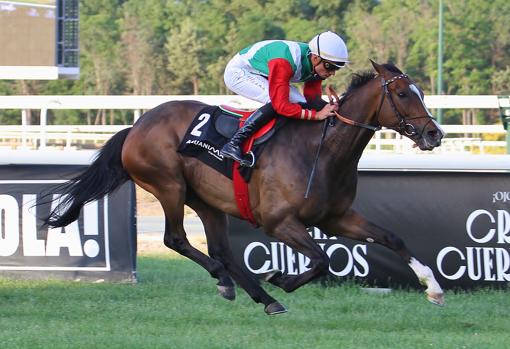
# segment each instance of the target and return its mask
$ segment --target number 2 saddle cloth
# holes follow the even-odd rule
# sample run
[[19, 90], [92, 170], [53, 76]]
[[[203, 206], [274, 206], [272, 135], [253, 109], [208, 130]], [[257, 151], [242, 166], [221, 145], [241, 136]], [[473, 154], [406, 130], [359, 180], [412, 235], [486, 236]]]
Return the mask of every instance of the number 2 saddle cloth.
[[[224, 144], [228, 142], [232, 136], [240, 127], [253, 111], [244, 111], [223, 105], [219, 106], [208, 106], [202, 109], [195, 117], [179, 147], [178, 152], [184, 155], [194, 157], [231, 179], [233, 178], [233, 169], [234, 161], [231, 159], [224, 158], [220, 151]], [[252, 136], [252, 139], [247, 140], [242, 149], [252, 151], [255, 159], [260, 155], [265, 144], [285, 122], [285, 118], [278, 116], [263, 127]], [[246, 167], [239, 167], [239, 172], [246, 182], [249, 182], [252, 168]], [[251, 149], [245, 149], [252, 144]]]

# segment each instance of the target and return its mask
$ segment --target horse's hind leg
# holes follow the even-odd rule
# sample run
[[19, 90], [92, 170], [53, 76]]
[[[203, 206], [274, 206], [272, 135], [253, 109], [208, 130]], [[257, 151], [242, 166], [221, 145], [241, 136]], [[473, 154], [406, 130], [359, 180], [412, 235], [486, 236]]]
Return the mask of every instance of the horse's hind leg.
[[208, 256], [191, 245], [188, 240], [183, 226], [184, 206], [184, 195], [178, 187], [173, 190], [168, 190], [169, 195], [160, 195], [158, 198], [162, 205], [165, 215], [165, 223], [164, 244], [182, 255], [187, 257], [200, 265], [208, 271], [212, 277], [217, 278], [221, 282], [228, 279], [228, 274], [222, 263]]
[[310, 269], [300, 275], [295, 276], [285, 275], [278, 271], [269, 273], [266, 278], [267, 281], [282, 288], [287, 292], [291, 292], [303, 285], [316, 278], [327, 274], [329, 266], [329, 258], [325, 252], [314, 241], [307, 231], [305, 226], [300, 222], [292, 217], [289, 217], [278, 223], [274, 228], [268, 230], [267, 233], [273, 236], [296, 251], [301, 253], [310, 259]]
[[[269, 315], [273, 315], [286, 312], [288, 310], [268, 294], [265, 291], [255, 279], [245, 271], [235, 262], [230, 246], [227, 233], [228, 229], [228, 223], [226, 214], [214, 208], [209, 206], [199, 199], [195, 197], [192, 199], [188, 197], [187, 204], [195, 210], [203, 222], [207, 239], [209, 255], [213, 258], [219, 260], [224, 266], [232, 277], [249, 295], [255, 302], [264, 304], [264, 310]], [[223, 283], [220, 278], [219, 286]], [[225, 285], [229, 288], [228, 281]]]
[[420, 283], [428, 288], [426, 290], [427, 299], [434, 304], [444, 305], [444, 297], [442, 289], [436, 280], [431, 269], [417, 260], [408, 249], [402, 239], [391, 232], [368, 221], [352, 209], [342, 216], [330, 219], [319, 227], [328, 235], [333, 236], [341, 236], [360, 241], [380, 244], [396, 252], [409, 266], [414, 272], [418, 278]]

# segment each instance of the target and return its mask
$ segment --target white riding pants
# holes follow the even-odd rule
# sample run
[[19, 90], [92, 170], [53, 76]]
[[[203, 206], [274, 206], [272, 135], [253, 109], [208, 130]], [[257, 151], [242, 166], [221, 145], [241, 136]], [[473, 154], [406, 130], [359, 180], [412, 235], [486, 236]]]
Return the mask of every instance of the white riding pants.
[[[232, 91], [237, 94], [252, 100], [265, 104], [270, 102], [268, 79], [257, 72], [243, 61], [240, 55], [238, 54], [229, 61], [226, 67], [224, 75], [224, 80], [227, 87]], [[289, 100], [292, 103], [306, 103], [306, 99], [295, 86], [290, 85]]]

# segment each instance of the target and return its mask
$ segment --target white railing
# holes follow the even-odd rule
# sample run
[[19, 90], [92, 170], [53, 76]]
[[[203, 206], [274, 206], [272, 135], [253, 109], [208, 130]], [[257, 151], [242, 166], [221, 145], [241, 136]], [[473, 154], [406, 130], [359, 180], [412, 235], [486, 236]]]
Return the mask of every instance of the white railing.
[[[107, 125], [103, 126], [77, 125], [48, 125], [43, 128], [39, 125], [15, 126], [0, 126], [0, 148], [19, 149], [35, 149], [54, 148], [67, 150], [72, 149], [95, 149], [101, 147], [113, 134], [131, 125]], [[447, 132], [447, 137], [443, 139], [442, 147], [436, 148], [437, 153], [465, 152], [482, 154], [489, 153], [505, 153], [506, 141], [491, 141], [483, 140], [483, 134], [502, 135], [506, 133], [501, 125], [443, 125], [443, 129]], [[369, 142], [366, 152], [389, 153], [399, 153], [403, 154], [419, 152], [416, 148], [411, 147], [413, 142], [392, 130], [384, 129], [375, 134], [374, 138]]]
[[[239, 96], [210, 95], [206, 96], [182, 95], [166, 95], [164, 96], [0, 96], [0, 109], [15, 109], [21, 111], [21, 125], [7, 126], [0, 126], [0, 147], [14, 149], [39, 149], [50, 147], [69, 149], [98, 148], [115, 133], [131, 125], [113, 125], [94, 126], [86, 125], [47, 125], [47, 111], [51, 109], [74, 109], [91, 110], [108, 109], [133, 110], [133, 122], [145, 111], [165, 102], [176, 100], [196, 100], [209, 104], [226, 104], [245, 109], [255, 109], [261, 104]], [[459, 152], [468, 153], [505, 152], [506, 142], [501, 140], [489, 141], [484, 136], [489, 134], [494, 138], [504, 138], [505, 131], [501, 125], [443, 125], [443, 129], [448, 133], [441, 146], [435, 152]], [[496, 96], [426, 96], [425, 102], [430, 109], [444, 108], [453, 109], [487, 109], [510, 108], [510, 99]], [[367, 152], [385, 152], [408, 153], [416, 152], [411, 141], [391, 130], [383, 130], [375, 135], [367, 148]], [[27, 109], [40, 110], [40, 125], [27, 125]]]
[[[433, 153], [469, 153], [476, 154], [499, 153], [505, 153], [507, 145], [506, 141], [492, 141], [484, 140], [484, 135], [489, 135], [494, 136], [501, 135], [505, 136], [506, 132], [501, 125], [443, 125], [442, 128], [448, 134], [443, 138], [441, 147], [435, 148]], [[391, 153], [407, 154], [412, 153], [420, 153], [419, 148], [414, 148], [411, 140], [403, 136], [392, 130], [384, 129], [375, 134], [364, 152]]]

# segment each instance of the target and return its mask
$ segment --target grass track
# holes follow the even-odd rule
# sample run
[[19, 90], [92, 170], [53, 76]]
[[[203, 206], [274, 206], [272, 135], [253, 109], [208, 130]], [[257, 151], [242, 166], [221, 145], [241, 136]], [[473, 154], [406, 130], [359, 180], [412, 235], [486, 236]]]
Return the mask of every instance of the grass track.
[[215, 282], [199, 267], [188, 260], [167, 255], [140, 256], [138, 268], [140, 281], [137, 285], [115, 284], [98, 284], [52, 281], [22, 281], [0, 280], [0, 342], [3, 348], [266, 348], [508, 348], [510, 344], [510, 293], [504, 291], [482, 290], [471, 293], [447, 294], [447, 306], [442, 308], [429, 304], [421, 292], [394, 291], [387, 295], [364, 294], [356, 285], [348, 283], [338, 287], [323, 287], [318, 284], [308, 285], [292, 294], [287, 294], [269, 285], [264, 286], [272, 295], [289, 308], [289, 313], [272, 317], [264, 314], [262, 305], [253, 303], [243, 291], [239, 290], [237, 299], [233, 302], [226, 301], [216, 294]]

